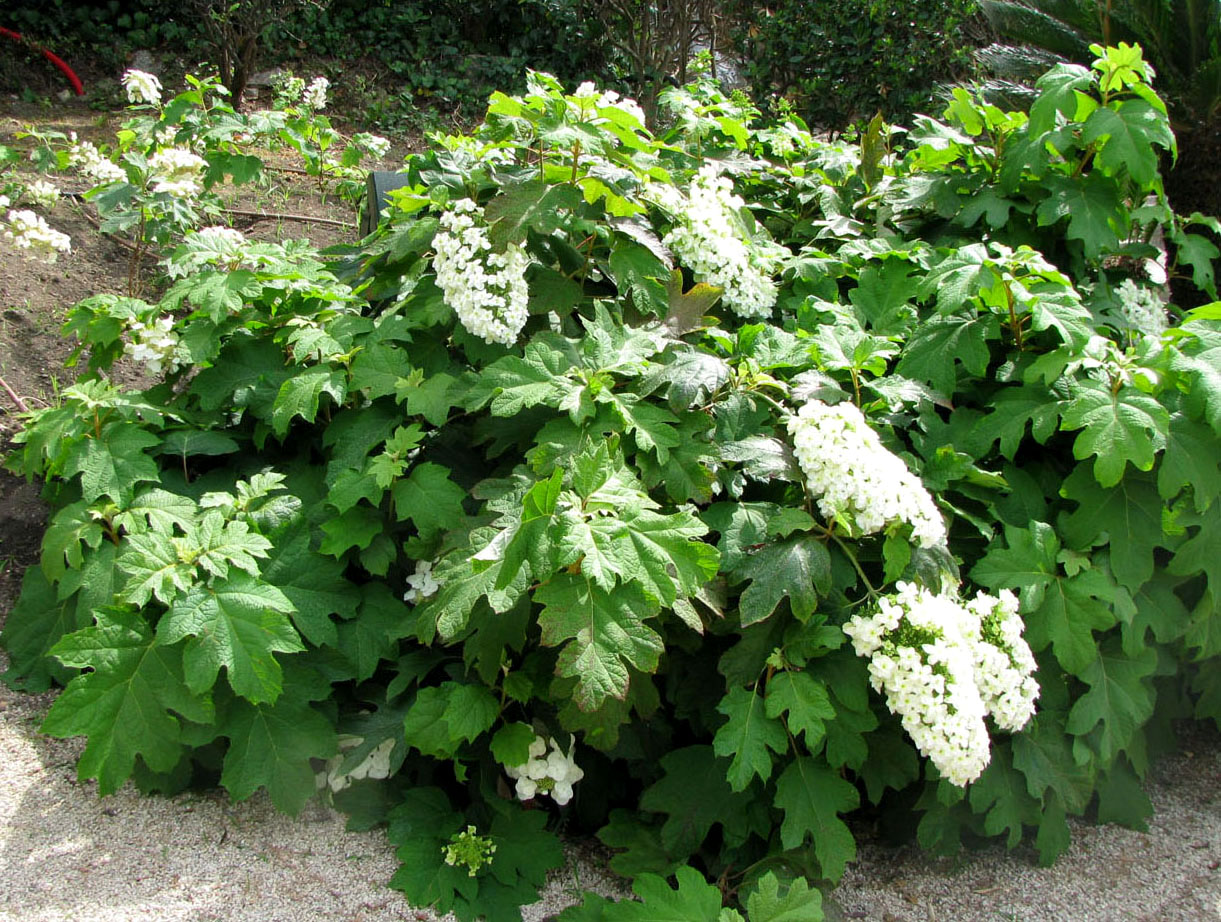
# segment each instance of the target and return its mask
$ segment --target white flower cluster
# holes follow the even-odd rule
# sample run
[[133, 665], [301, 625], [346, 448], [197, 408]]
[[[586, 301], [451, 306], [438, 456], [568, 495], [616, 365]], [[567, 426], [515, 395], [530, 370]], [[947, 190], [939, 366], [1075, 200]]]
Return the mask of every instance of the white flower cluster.
[[[506, 767], [506, 774], [516, 782], [515, 788], [518, 799], [523, 801], [530, 800], [540, 793], [549, 795], [558, 805], [566, 805], [573, 797], [573, 786], [584, 777], [584, 772], [576, 763], [573, 757], [575, 750], [575, 737], [570, 736], [569, 751], [566, 755], [554, 738], [547, 740], [537, 735], [529, 748], [529, 760], [522, 765]], [[548, 742], [551, 748], [548, 753]]]
[[122, 84], [125, 90], [129, 103], [137, 104], [144, 103], [155, 105], [160, 104], [162, 87], [158, 78], [154, 74], [134, 69], [125, 72], [122, 78]]
[[[4, 230], [4, 237], [17, 249], [23, 251], [27, 258], [39, 258], [51, 264], [56, 261], [60, 253], [68, 253], [71, 249], [71, 241], [68, 235], [54, 229], [40, 216], [29, 210], [14, 210], [7, 213], [8, 226]], [[6, 205], [8, 197], [3, 197]]]
[[[856, 655], [870, 658], [869, 672], [874, 690], [886, 695], [888, 710], [897, 715], [915, 745], [950, 783], [963, 786], [978, 778], [990, 760], [990, 745], [985, 719], [990, 712], [1000, 727], [1012, 731], [1022, 728], [1032, 715], [1039, 688], [1032, 675], [1036, 665], [1021, 635], [1022, 625], [1012, 593], [1003, 593], [1000, 599], [982, 594], [965, 606], [956, 595], [934, 593], [913, 584], [899, 583], [897, 595], [882, 598], [873, 616], [854, 616], [842, 629], [852, 639]], [[992, 637], [999, 638], [1005, 647], [994, 646]]]
[[1040, 688], [1033, 675], [1038, 666], [1022, 634], [1024, 624], [1018, 612], [1019, 604], [1017, 597], [1010, 590], [1001, 590], [997, 598], [981, 592], [965, 606], [973, 617], [965, 622], [967, 638], [974, 652], [976, 681], [986, 708], [1001, 729], [1015, 733], [1024, 726], [1033, 715]]
[[472, 334], [489, 343], [513, 344], [528, 319], [528, 287], [524, 276], [530, 260], [523, 248], [510, 243], [503, 254], [493, 252], [481, 210], [471, 199], [463, 199], [453, 204], [440, 218], [440, 229], [434, 240], [436, 278], [447, 305], [454, 310], [463, 326]]
[[72, 143], [68, 153], [68, 162], [99, 185], [127, 181], [127, 175], [123, 168], [108, 159], [89, 141], [77, 141], [74, 133], [70, 139]]
[[387, 156], [391, 147], [391, 142], [386, 138], [366, 132], [360, 132], [352, 136], [352, 142], [375, 158], [380, 159]]
[[415, 604], [431, 596], [437, 592], [441, 584], [432, 574], [432, 563], [427, 561], [417, 561], [414, 574], [407, 577], [407, 582], [410, 588], [403, 594], [403, 600], [408, 603]]
[[325, 109], [327, 104], [327, 93], [331, 83], [326, 77], [318, 76], [311, 82], [302, 95], [302, 105], [315, 112]]
[[646, 120], [645, 112], [635, 99], [624, 97], [614, 90], [600, 91], [592, 81], [587, 81], [580, 84], [572, 95], [577, 102], [570, 106], [581, 115], [585, 115], [587, 110], [614, 107], [634, 116], [643, 126]]
[[47, 181], [39, 179], [31, 183], [24, 189], [24, 196], [36, 207], [50, 208], [57, 204], [61, 196], [60, 190], [53, 184]]
[[362, 737], [341, 734], [338, 741], [340, 753], [327, 762], [325, 770], [316, 775], [317, 789], [329, 787], [331, 791], [338, 792], [350, 786], [353, 781], [365, 779], [384, 779], [390, 776], [390, 759], [395, 743], [395, 738], [388, 738], [376, 747], [356, 766], [346, 773], [340, 773], [340, 767], [345, 759], [344, 752], [360, 745], [363, 741]]
[[159, 376], [166, 370], [173, 372], [179, 370], [180, 364], [176, 356], [178, 339], [173, 331], [174, 319], [169, 316], [162, 316], [149, 323], [134, 322], [130, 328], [133, 341], [127, 344], [125, 351], [133, 359], [144, 364], [148, 373], [153, 376]]
[[857, 406], [846, 402], [832, 406], [813, 398], [787, 421], [796, 456], [821, 512], [829, 520], [839, 518], [856, 534], [874, 534], [904, 522], [910, 525], [915, 542], [927, 548], [945, 543], [945, 524], [930, 494], [901, 459], [886, 449]]
[[692, 183], [686, 197], [679, 203], [676, 225], [662, 240], [693, 272], [697, 281], [723, 288], [722, 300], [741, 317], [761, 317], [769, 314], [776, 301], [778, 289], [771, 276], [778, 266], [777, 253], [760, 248], [745, 237], [739, 212], [746, 203], [734, 193], [729, 179], [718, 175], [713, 164], [701, 168]]
[[202, 179], [201, 174], [207, 165], [206, 160], [184, 147], [165, 147], [157, 150], [148, 160], [148, 166], [153, 193], [165, 193], [184, 198], [193, 198], [202, 192]]
[[1122, 317], [1132, 332], [1156, 338], [1160, 337], [1167, 327], [1167, 319], [1164, 306], [1153, 291], [1148, 288], [1138, 286], [1130, 279], [1126, 279], [1114, 290], [1119, 299]]

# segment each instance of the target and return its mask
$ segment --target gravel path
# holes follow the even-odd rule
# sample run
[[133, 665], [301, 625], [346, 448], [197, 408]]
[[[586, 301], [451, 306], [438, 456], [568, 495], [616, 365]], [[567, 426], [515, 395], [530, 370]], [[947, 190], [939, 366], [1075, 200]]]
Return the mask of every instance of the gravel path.
[[[0, 922], [306, 922], [380, 922], [433, 919], [430, 913], [416, 911], [385, 885], [397, 866], [383, 832], [347, 833], [341, 815], [315, 804], [295, 820], [279, 815], [261, 795], [235, 806], [219, 793], [143, 798], [130, 787], [100, 800], [93, 784], [76, 781], [75, 764], [80, 742], [45, 739], [36, 730], [52, 696], [22, 696], [0, 685]], [[1036, 868], [1032, 853], [993, 849], [955, 860], [929, 859], [913, 849], [891, 850], [867, 843], [828, 907], [828, 919], [879, 922], [1200, 922], [1221, 919], [1221, 736], [1203, 728], [1187, 738], [1184, 752], [1157, 765], [1147, 788], [1157, 811], [1147, 834], [1115, 827], [1076, 826], [1072, 851], [1051, 869]], [[582, 885], [613, 893], [617, 885], [575, 852], [568, 868], [556, 875], [542, 902], [524, 911], [526, 922], [540, 920], [575, 899]]]

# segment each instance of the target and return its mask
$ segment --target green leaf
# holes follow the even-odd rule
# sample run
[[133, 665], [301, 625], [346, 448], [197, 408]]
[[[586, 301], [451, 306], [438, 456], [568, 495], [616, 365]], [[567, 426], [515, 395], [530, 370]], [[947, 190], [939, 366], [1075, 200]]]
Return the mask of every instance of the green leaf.
[[274, 656], [275, 652], [298, 652], [304, 649], [286, 614], [294, 609], [292, 604], [280, 590], [243, 573], [227, 580], [218, 580], [211, 586], [196, 586], [174, 602], [157, 627], [158, 643], [169, 645], [191, 636], [185, 649], [184, 660], [188, 687], [197, 693], [211, 689], [221, 666], [226, 667], [229, 683], [237, 693], [254, 703], [273, 702], [281, 692], [281, 667]]
[[1059, 714], [1044, 711], [1037, 714], [1022, 732], [1012, 737], [1014, 767], [1024, 775], [1028, 792], [1032, 797], [1043, 798], [1045, 812], [1050, 803], [1045, 795], [1051, 794], [1075, 813], [1083, 812], [1093, 792], [1093, 778], [1088, 766], [1079, 765], [1073, 757], [1070, 739]]
[[131, 503], [136, 485], [141, 482], [159, 480], [159, 472], [155, 461], [144, 451], [159, 445], [159, 437], [131, 423], [114, 422], [104, 426], [99, 437], [82, 439], [74, 443], [68, 453], [64, 467], [65, 476], [81, 475], [81, 488], [84, 501], [91, 503], [106, 495], [122, 508]]
[[1081, 551], [1096, 545], [1109, 544], [1112, 568], [1118, 582], [1134, 592], [1153, 575], [1155, 549], [1166, 541], [1162, 529], [1162, 504], [1151, 476], [1136, 474], [1125, 477], [1114, 487], [1107, 489], [1100, 486], [1084, 465], [1079, 465], [1061, 486], [1061, 495], [1079, 504], [1076, 510], [1060, 518], [1060, 529], [1070, 547]]
[[981, 446], [989, 446], [999, 439], [1001, 453], [1011, 461], [1025, 440], [1028, 422], [1033, 438], [1042, 445], [1057, 431], [1060, 415], [1060, 404], [1049, 391], [1035, 384], [1004, 388], [989, 405], [990, 412], [976, 423], [975, 435], [981, 440]]
[[200, 511], [195, 499], [158, 488], [152, 488], [142, 492], [121, 512], [114, 516], [113, 523], [129, 532], [135, 532], [147, 529], [171, 535], [176, 527], [185, 533], [190, 529]]
[[[359, 594], [354, 586], [348, 591], [343, 601], [344, 606], [359, 604], [359, 613], [338, 625], [336, 647], [355, 668], [354, 677], [360, 681], [370, 678], [382, 659], [392, 659], [395, 654], [394, 640], [414, 633], [415, 617], [399, 597], [391, 593], [384, 583], [370, 582], [360, 587]], [[341, 609], [340, 615], [350, 617]]]
[[704, 283], [698, 283], [686, 292], [683, 291], [683, 277], [681, 269], [674, 269], [665, 280], [667, 311], [664, 323], [667, 329], [676, 336], [681, 336], [707, 326], [708, 322], [704, 319], [708, 311], [720, 300], [723, 289]]
[[399, 521], [409, 520], [413, 522], [422, 540], [428, 541], [444, 532], [461, 528], [467, 520], [462, 505], [467, 493], [449, 479], [449, 469], [429, 461], [415, 465], [407, 478], [396, 483], [392, 489], [395, 511]]
[[978, 317], [936, 316], [921, 324], [907, 341], [895, 370], [897, 374], [927, 383], [943, 395], [955, 393], [957, 380], [956, 365], [960, 365], [975, 377], [985, 375], [990, 357], [988, 340], [997, 338], [998, 323], [993, 315], [983, 315]]
[[866, 324], [877, 333], [887, 335], [905, 332], [915, 313], [911, 304], [916, 286], [912, 279], [913, 266], [902, 259], [887, 259], [880, 266], [868, 265], [859, 275], [857, 287], [848, 291], [849, 298]]
[[972, 811], [984, 815], [984, 831], [991, 836], [1007, 833], [1006, 846], [1011, 849], [1021, 842], [1025, 825], [1038, 825], [1040, 818], [1040, 801], [1028, 793], [1025, 775], [1014, 769], [1007, 745], [995, 749], [990, 763], [978, 779], [970, 786], [968, 794]]
[[1196, 512], [1202, 512], [1216, 499], [1221, 496], [1221, 459], [1213, 449], [1216, 443], [1216, 436], [1207, 426], [1177, 412], [1170, 415], [1167, 442], [1157, 473], [1158, 492], [1164, 500], [1173, 500], [1183, 488], [1190, 487]]
[[1077, 383], [1069, 400], [1062, 411], [1061, 428], [1066, 430], [1085, 429], [1074, 442], [1073, 455], [1080, 461], [1096, 454], [1094, 473], [1100, 484], [1107, 488], [1118, 483], [1128, 462], [1141, 471], [1152, 470], [1155, 453], [1165, 447], [1169, 418], [1167, 410], [1154, 398], [1127, 387], [1114, 394], [1104, 382], [1083, 379]]
[[742, 625], [748, 626], [771, 616], [782, 599], [787, 597], [795, 617], [801, 620], [809, 618], [816, 608], [819, 596], [829, 593], [832, 578], [830, 555], [823, 543], [812, 537], [803, 536], [771, 544], [749, 554], [737, 570], [739, 576], [752, 582], [742, 593], [739, 603]]
[[1039, 226], [1050, 226], [1065, 218], [1069, 219], [1065, 237], [1083, 241], [1086, 259], [1095, 260], [1102, 254], [1119, 249], [1121, 236], [1127, 233], [1128, 221], [1121, 190], [1116, 180], [1098, 171], [1091, 171], [1084, 176], [1072, 178], [1053, 175], [1044, 178], [1043, 185], [1050, 192], [1035, 210]]
[[795, 878], [782, 895], [779, 880], [773, 872], [768, 871], [758, 882], [746, 899], [746, 908], [750, 922], [823, 922], [824, 918], [820, 891], [810, 886], [804, 878]]
[[498, 717], [500, 708], [497, 699], [486, 686], [479, 684], [447, 683], [441, 687], [451, 686], [442, 719], [446, 724], [452, 741], [473, 741], [489, 729]]
[[304, 637], [316, 646], [336, 646], [338, 636], [332, 615], [350, 619], [356, 614], [359, 597], [357, 587], [344, 578], [342, 565], [333, 558], [310, 550], [310, 528], [303, 521], [278, 536], [269, 558], [262, 568], [262, 579], [280, 590], [293, 606], [292, 620]]
[[345, 377], [342, 371], [322, 366], [301, 370], [284, 381], [280, 386], [272, 408], [271, 419], [273, 430], [280, 439], [285, 437], [293, 419], [299, 417], [312, 424], [317, 416], [323, 394], [329, 395], [336, 405], [342, 405], [347, 393]]
[[749, 794], [733, 792], [726, 780], [727, 761], [715, 758], [712, 747], [701, 745], [672, 750], [660, 759], [663, 777], [645, 790], [640, 799], [641, 808], [667, 817], [661, 829], [661, 841], [667, 853], [681, 860], [697, 851], [715, 824], [722, 824], [727, 836], [743, 835], [747, 824], [746, 809], [752, 799]]
[[529, 747], [533, 744], [536, 734], [530, 725], [518, 721], [501, 726], [493, 736], [490, 743], [490, 750], [494, 758], [502, 765], [508, 767], [525, 765], [529, 760]]
[[283, 695], [275, 704], [255, 704], [236, 700], [219, 733], [230, 740], [223, 764], [221, 783], [235, 800], [244, 800], [261, 787], [265, 787], [278, 810], [295, 815], [316, 792], [315, 774], [310, 759], [328, 759], [337, 752], [337, 737], [329, 721], [307, 703]]
[[813, 850], [819, 861], [822, 877], [836, 881], [842, 876], [846, 863], [856, 856], [856, 847], [852, 834], [839, 815], [859, 807], [859, 795], [855, 787], [844, 779], [823, 760], [803, 756], [793, 759], [776, 783], [775, 806], [784, 813], [780, 829], [781, 842], [785, 849], [804, 848], [808, 838], [813, 838]]
[[665, 515], [644, 509], [625, 519], [614, 535], [613, 550], [615, 561], [626, 579], [638, 581], [649, 595], [668, 606], [673, 605], [678, 596], [694, 596], [707, 581], [716, 575], [720, 557], [715, 548], [699, 540], [708, 531], [704, 523], [687, 508]]
[[383, 533], [386, 525], [382, 513], [377, 509], [365, 504], [357, 504], [348, 509], [340, 515], [323, 522], [321, 528], [324, 536], [319, 549], [322, 554], [340, 558], [351, 548], [367, 549], [376, 537]]
[[1140, 779], [1134, 773], [1126, 760], [1118, 758], [1098, 784], [1098, 823], [1116, 823], [1141, 831], [1148, 831], [1147, 820], [1155, 811]]
[[400, 382], [411, 374], [412, 368], [405, 351], [401, 346], [382, 343], [374, 343], [356, 355], [352, 362], [347, 387], [348, 392], [364, 391], [369, 399], [398, 394]]
[[171, 771], [185, 750], [180, 737], [180, 722], [170, 711], [200, 723], [211, 723], [213, 716], [211, 700], [191, 693], [183, 682], [182, 649], [159, 646], [140, 614], [114, 609], [95, 612], [95, 625], [65, 636], [51, 650], [64, 666], [92, 670], [73, 679], [54, 702], [41, 728], [43, 732], [60, 737], [88, 735], [88, 741], [77, 768], [80, 779], [97, 778], [100, 794], [114, 793], [132, 773], [137, 755], [154, 771]]
[[1099, 647], [1096, 659], [1080, 673], [1080, 678], [1091, 688], [1075, 702], [1068, 715], [1066, 726], [1068, 732], [1081, 737], [1099, 725], [1099, 732], [1089, 740], [1105, 766], [1112, 764], [1120, 752], [1127, 749], [1140, 727], [1152, 716], [1154, 708], [1154, 691], [1150, 679], [1157, 666], [1157, 652], [1152, 646], [1145, 649], [1136, 657], [1130, 657], [1123, 653], [1118, 638], [1112, 638]]
[[805, 744], [810, 753], [817, 752], [823, 741], [826, 731], [824, 722], [835, 718], [836, 712], [830, 701], [825, 684], [805, 671], [785, 670], [774, 674], [768, 682], [766, 694], [766, 712], [769, 717], [777, 717], [787, 712], [786, 725], [788, 730], [795, 738], [800, 735], [804, 736]]
[[546, 236], [564, 225], [563, 211], [574, 212], [584, 203], [580, 189], [568, 184], [548, 185], [540, 181], [532, 180], [515, 186], [507, 186], [485, 206], [484, 215], [489, 225], [488, 237], [494, 248], [501, 253], [509, 243], [522, 244], [530, 230]]
[[1087, 117], [1082, 127], [1082, 142], [1096, 144], [1095, 163], [1111, 174], [1117, 174], [1125, 169], [1134, 181], [1144, 188], [1157, 176], [1159, 155], [1154, 149], [1155, 142], [1167, 151], [1174, 149], [1175, 143], [1165, 113], [1156, 111], [1147, 101], [1138, 98], [1124, 100], [1115, 107], [1098, 107]]
[[[91, 611], [81, 611], [74, 598], [58, 599], [55, 590], [39, 567], [27, 567], [24, 573], [20, 596], [6, 617], [0, 635], [0, 643], [8, 654], [10, 663], [2, 678], [11, 687], [34, 693], [46, 691], [52, 683], [67, 684], [73, 673], [60, 666], [50, 655], [50, 651], [64, 635], [87, 627], [92, 621]], [[113, 562], [113, 550], [109, 556]]]
[[409, 414], [421, 416], [432, 425], [439, 427], [444, 425], [452, 408], [461, 405], [466, 392], [466, 386], [457, 378], [447, 373], [442, 372], [425, 377], [418, 383], [413, 382], [411, 378], [397, 382], [396, 394], [399, 401], [405, 400]]
[[169, 604], [180, 594], [185, 592], [194, 584], [195, 568], [181, 559], [179, 549], [168, 536], [158, 533], [129, 535], [124, 543], [128, 546], [116, 563], [119, 569], [130, 577], [119, 592], [120, 600], [142, 607], [154, 596], [162, 603]]
[[577, 678], [574, 698], [583, 711], [595, 711], [608, 697], [625, 698], [629, 684], [628, 663], [646, 674], [655, 671], [663, 647], [662, 638], [643, 621], [657, 614], [660, 606], [645, 595], [635, 583], [624, 584], [607, 593], [580, 576], [563, 573], [537, 589], [533, 600], [544, 607], [537, 619], [545, 646], [563, 645], [556, 668], [557, 675]]
[[729, 690], [716, 709], [729, 720], [717, 730], [713, 742], [714, 753], [719, 756], [732, 757], [727, 774], [731, 788], [735, 791], [744, 791], [756, 775], [765, 783], [771, 775], [773, 762], [768, 750], [783, 755], [788, 747], [788, 739], [782, 724], [764, 712], [763, 699], [754, 690], [737, 687]]
[[606, 904], [601, 917], [606, 922], [712, 922], [720, 916], [722, 899], [720, 890], [706, 881], [700, 872], [685, 865], [676, 870], [676, 887], [672, 889], [665, 879], [653, 874], [644, 874], [634, 879], [632, 889], [640, 901], [623, 900]]

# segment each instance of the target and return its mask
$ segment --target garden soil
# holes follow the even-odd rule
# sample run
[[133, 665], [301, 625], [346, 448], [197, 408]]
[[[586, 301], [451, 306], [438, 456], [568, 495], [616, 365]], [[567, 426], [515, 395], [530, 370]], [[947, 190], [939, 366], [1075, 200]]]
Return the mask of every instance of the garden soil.
[[[55, 694], [26, 695], [0, 685], [0, 922], [178, 922], [381, 922], [432, 919], [431, 913], [412, 908], [386, 885], [397, 865], [383, 832], [347, 833], [342, 816], [317, 803], [294, 819], [278, 814], [262, 794], [235, 805], [220, 791], [193, 791], [172, 798], [142, 797], [131, 787], [99, 799], [94, 783], [77, 781], [75, 764], [83, 743], [50, 739], [37, 730]], [[1186, 727], [1179, 753], [1155, 763], [1145, 787], [1156, 811], [1145, 832], [1073, 821], [1073, 846], [1052, 868], [1039, 868], [1033, 850], [993, 847], [948, 859], [929, 858], [913, 846], [891, 847], [860, 829], [860, 855], [828, 902], [828, 919], [876, 922], [1221, 922], [1221, 735], [1210, 727]], [[21, 426], [17, 406], [44, 407], [75, 374], [66, 364], [72, 348], [58, 334], [68, 306], [93, 293], [125, 293], [131, 270], [130, 251], [94, 233], [86, 206], [67, 198], [49, 215], [52, 225], [72, 235], [73, 254], [51, 266], [0, 253], [0, 379], [0, 454]], [[35, 486], [0, 472], [0, 621], [16, 599], [23, 569], [36, 563], [46, 514]], [[613, 896], [624, 893], [623, 885], [605, 870], [606, 854], [593, 843], [570, 842], [567, 865], [553, 876], [542, 902], [523, 911], [526, 920], [546, 919], [589, 887]], [[43, 127], [100, 138], [114, 131], [106, 116], [68, 107], [19, 113], [17, 102], [2, 105], [15, 119], [0, 119], [0, 143], [8, 143], [20, 125], [36, 118]], [[288, 174], [277, 190], [238, 204], [247, 210], [286, 212], [351, 220], [341, 206], [321, 206], [311, 197], [295, 194]], [[237, 225], [253, 236], [310, 236], [315, 242], [332, 243], [355, 233], [328, 226], [247, 219]]]

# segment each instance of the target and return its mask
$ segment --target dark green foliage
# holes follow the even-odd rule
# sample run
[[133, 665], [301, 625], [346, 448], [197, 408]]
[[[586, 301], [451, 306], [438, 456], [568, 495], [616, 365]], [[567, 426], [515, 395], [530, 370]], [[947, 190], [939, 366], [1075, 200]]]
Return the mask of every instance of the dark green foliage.
[[929, 111], [937, 83], [965, 75], [970, 66], [969, 43], [962, 28], [977, 8], [973, 0], [903, 0], [885, 3], [863, 0], [816, 4], [802, 0], [761, 3], [745, 1], [736, 5], [734, 17], [742, 23], [736, 35], [755, 91], [762, 96], [775, 92], [791, 101], [795, 109], [813, 125], [836, 131], [867, 121], [879, 110], [888, 120], [906, 121], [914, 112]]

